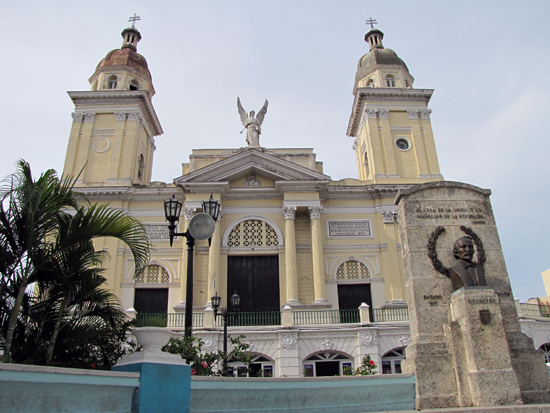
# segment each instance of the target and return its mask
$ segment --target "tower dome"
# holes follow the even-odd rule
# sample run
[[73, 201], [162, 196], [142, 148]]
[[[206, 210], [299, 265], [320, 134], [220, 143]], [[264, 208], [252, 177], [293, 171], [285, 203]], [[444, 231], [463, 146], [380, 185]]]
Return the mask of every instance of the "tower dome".
[[89, 80], [91, 86], [91, 90], [147, 90], [152, 98], [155, 92], [152, 82], [152, 77], [148, 67], [146, 59], [141, 54], [137, 53], [137, 44], [142, 38], [140, 32], [134, 27], [130, 27], [123, 30], [121, 34], [123, 39], [123, 43], [120, 49], [111, 50], [98, 64], [94, 73]]
[[365, 36], [365, 40], [369, 45], [369, 52], [359, 59], [355, 80], [354, 89], [354, 95], [357, 88], [363, 87], [386, 88], [412, 88], [414, 79], [410, 74], [406, 65], [393, 50], [384, 48], [382, 41], [384, 33], [377, 29], [372, 28]]

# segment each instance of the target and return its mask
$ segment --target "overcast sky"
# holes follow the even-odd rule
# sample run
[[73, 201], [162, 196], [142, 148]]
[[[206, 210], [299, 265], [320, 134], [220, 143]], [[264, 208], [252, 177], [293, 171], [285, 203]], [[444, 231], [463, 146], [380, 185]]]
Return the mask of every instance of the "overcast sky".
[[3, 81], [0, 117], [0, 177], [13, 173], [15, 160], [22, 158], [30, 162], [36, 174], [49, 168], [62, 170], [71, 124], [72, 103], [65, 91], [89, 90], [88, 80], [105, 54], [123, 44], [119, 33], [128, 25], [128, 17], [136, 13], [143, 19], [136, 24], [143, 37], [137, 51], [147, 59], [157, 93], [152, 100], [165, 133], [156, 139], [153, 179], [170, 182], [181, 174], [181, 162], [188, 162], [191, 148], [235, 148], [247, 145], [235, 104], [239, 95], [245, 109], [258, 111], [267, 97], [270, 106], [262, 127], [261, 146], [314, 148], [318, 160], [324, 162], [324, 172], [334, 179], [357, 176], [352, 138], [345, 136], [353, 100], [352, 91], [357, 62], [367, 50], [365, 20], [372, 16], [385, 35], [384, 46], [393, 49], [404, 60], [415, 79], [414, 88], [435, 88], [430, 105], [440, 165], [445, 179], [465, 182], [493, 190], [492, 202], [515, 296], [521, 299], [546, 295], [540, 273], [550, 267], [549, 164], [550, 75], [549, 32], [550, 1], [358, 1], [286, 0], [268, 1], [23, 1], [0, 3], [0, 77]]

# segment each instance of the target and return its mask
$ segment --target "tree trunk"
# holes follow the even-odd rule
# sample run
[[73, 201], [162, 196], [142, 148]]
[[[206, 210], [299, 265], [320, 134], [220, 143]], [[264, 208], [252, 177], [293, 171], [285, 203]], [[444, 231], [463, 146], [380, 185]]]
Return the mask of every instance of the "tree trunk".
[[20, 285], [14, 305], [12, 309], [8, 323], [8, 328], [6, 334], [6, 340], [4, 348], [4, 354], [2, 358], [2, 362], [7, 363], [11, 363], [11, 351], [14, 335], [14, 331], [16, 327], [18, 318], [20, 313], [20, 309], [24, 298], [25, 292], [27, 285], [27, 277], [24, 277]]
[[50, 365], [54, 350], [56, 342], [60, 328], [61, 320], [63, 316], [65, 305], [66, 307], [66, 301], [67, 300], [63, 299], [60, 305], [59, 311], [58, 318], [55, 325], [54, 330], [47, 349], [47, 358], [46, 365]]

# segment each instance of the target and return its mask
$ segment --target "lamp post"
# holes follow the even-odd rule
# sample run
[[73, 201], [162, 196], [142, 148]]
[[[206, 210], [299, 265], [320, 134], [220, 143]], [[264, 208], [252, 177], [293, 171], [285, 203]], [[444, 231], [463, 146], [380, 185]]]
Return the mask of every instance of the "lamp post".
[[168, 226], [170, 239], [170, 245], [172, 247], [174, 236], [186, 236], [188, 249], [187, 276], [186, 301], [185, 314], [185, 336], [190, 337], [192, 333], [193, 295], [193, 256], [195, 240], [201, 240], [210, 239], [215, 229], [215, 223], [218, 219], [220, 208], [220, 202], [213, 199], [212, 193], [209, 200], [202, 202], [203, 213], [198, 213], [190, 220], [188, 229], [183, 233], [176, 233], [175, 231], [180, 215], [182, 207], [182, 203], [176, 199], [174, 194], [170, 200], [164, 202], [165, 219], [169, 222]]
[[[229, 313], [226, 307], [221, 315], [224, 320], [224, 348], [223, 346], [224, 357], [222, 370], [224, 374], [227, 372], [227, 329], [228, 317], [232, 315], [237, 316], [238, 310], [240, 303], [240, 296], [235, 292], [231, 298], [232, 308], [233, 312]], [[216, 292], [215, 296], [211, 297], [211, 301], [214, 312], [215, 319], [217, 319], [219, 305], [220, 307], [221, 298]]]

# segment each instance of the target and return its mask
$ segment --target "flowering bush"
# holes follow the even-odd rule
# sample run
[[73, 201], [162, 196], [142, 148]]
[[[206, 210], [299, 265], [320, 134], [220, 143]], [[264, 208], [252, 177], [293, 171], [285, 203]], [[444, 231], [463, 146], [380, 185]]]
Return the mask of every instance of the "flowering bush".
[[[218, 351], [214, 353], [205, 352], [203, 340], [197, 337], [185, 337], [178, 339], [171, 338], [167, 345], [162, 348], [163, 351], [174, 354], [179, 354], [191, 367], [191, 374], [201, 376], [232, 376], [231, 369], [224, 370], [222, 362], [224, 358], [223, 351]], [[227, 355], [229, 362], [240, 362], [245, 364], [244, 371], [241, 366], [239, 372], [246, 376], [251, 359], [251, 357], [244, 352], [249, 349], [251, 345], [241, 342], [245, 337], [243, 334], [235, 337], [229, 336], [233, 349]], [[222, 369], [217, 368], [221, 364]]]
[[354, 369], [350, 367], [346, 367], [344, 371], [344, 375], [374, 375], [379, 372], [376, 371], [377, 367], [374, 361], [370, 357], [370, 355], [366, 355], [363, 359], [361, 364], [358, 368], [354, 370]]

